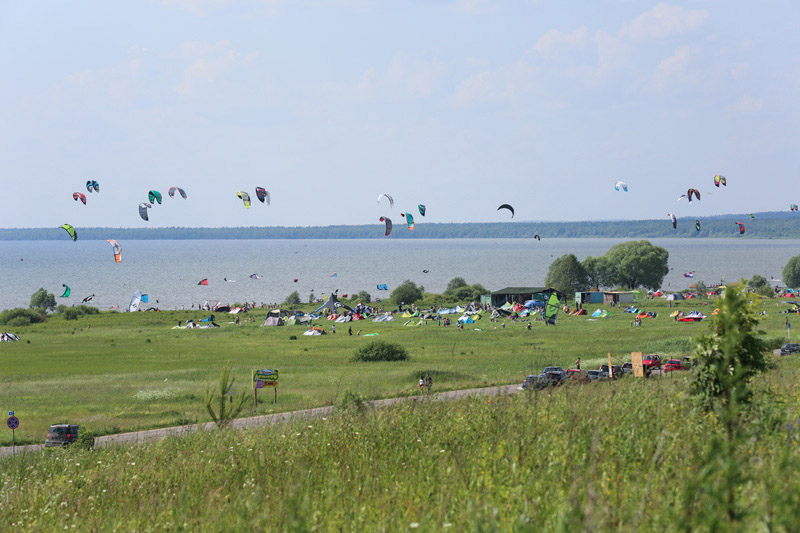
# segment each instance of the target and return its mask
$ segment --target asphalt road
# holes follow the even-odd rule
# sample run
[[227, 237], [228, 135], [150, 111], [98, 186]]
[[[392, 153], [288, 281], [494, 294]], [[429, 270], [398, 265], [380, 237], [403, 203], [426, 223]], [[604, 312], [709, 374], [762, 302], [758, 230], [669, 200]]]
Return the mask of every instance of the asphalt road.
[[[208, 423], [179, 426], [102, 436], [95, 438], [95, 447], [114, 445], [137, 444], [150, 443], [169, 437], [176, 437], [201, 431], [208, 431], [215, 428], [215, 423]], [[365, 402], [369, 408], [380, 408], [401, 403], [421, 401], [445, 401], [458, 399], [474, 396], [494, 396], [515, 394], [519, 388], [519, 384], [501, 386], [460, 390], [436, 393], [431, 396], [425, 395], [377, 400]], [[335, 410], [332, 406], [236, 419], [230, 425], [231, 429], [240, 430], [287, 423], [291, 421], [331, 416]], [[39, 451], [45, 448], [43, 444], [16, 446], [16, 455]], [[0, 457], [12, 455], [12, 447], [1, 447], [0, 452]]]

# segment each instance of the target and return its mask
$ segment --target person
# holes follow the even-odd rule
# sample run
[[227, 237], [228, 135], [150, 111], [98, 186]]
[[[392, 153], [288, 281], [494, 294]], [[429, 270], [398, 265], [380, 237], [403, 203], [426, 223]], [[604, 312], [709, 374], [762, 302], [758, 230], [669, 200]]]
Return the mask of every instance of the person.
[[420, 392], [423, 392], [425, 385], [425, 381], [423, 377], [421, 376], [419, 380], [419, 384]]
[[361, 334], [361, 330], [359, 329], [356, 334], [356, 336], [360, 336]]
[[351, 325], [348, 329], [348, 332], [349, 336], [352, 336], [353, 334]]
[[432, 386], [432, 379], [430, 375], [426, 373], [425, 381], [425, 385], [428, 393], [430, 394]]
[[529, 330], [530, 331], [532, 327], [530, 320], [527, 324], [527, 330]]
[[237, 315], [235, 320], [235, 324], [238, 325], [240, 324], [240, 319], [238, 315]]
[[336, 332], [335, 324], [333, 324], [331, 330], [332, 328], [332, 334], [335, 334]]
[[577, 370], [581, 370], [580, 369], [581, 360], [580, 357], [578, 357], [575, 363], [575, 367]]

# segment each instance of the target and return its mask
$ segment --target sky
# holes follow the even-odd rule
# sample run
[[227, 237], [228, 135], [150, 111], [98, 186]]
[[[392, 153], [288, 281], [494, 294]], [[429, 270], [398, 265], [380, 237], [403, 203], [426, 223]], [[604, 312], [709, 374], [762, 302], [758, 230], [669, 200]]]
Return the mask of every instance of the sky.
[[[413, 211], [420, 231], [422, 222], [509, 221], [511, 214], [496, 207], [507, 202], [516, 208], [516, 220], [544, 221], [681, 217], [788, 209], [789, 202], [799, 203], [800, 1], [777, 0], [760, 3], [726, 0], [655, 2], [651, 1], [399, 0], [164, 0], [57, 2], [0, 0], [0, 175], [5, 191], [0, 227], [101, 226], [119, 227], [377, 224], [381, 215], [400, 221], [400, 211]], [[138, 207], [152, 188], [163, 193], [165, 203], [152, 207], [148, 223], [139, 218]], [[254, 201], [256, 185], [271, 191], [270, 207]], [[701, 202], [675, 201], [691, 187], [703, 193]], [[166, 197], [170, 186], [184, 187], [189, 200]], [[247, 210], [235, 194], [248, 190], [255, 204]], [[100, 182], [101, 192], [88, 194], [84, 183], [91, 178]], [[394, 196], [394, 207], [375, 201], [382, 192]], [[726, 175], [728, 187], [713, 187], [714, 174]], [[614, 191], [616, 180], [627, 181], [629, 193]], [[72, 200], [73, 191], [86, 194], [87, 206]], [[419, 203], [427, 205], [426, 218], [416, 212]]]

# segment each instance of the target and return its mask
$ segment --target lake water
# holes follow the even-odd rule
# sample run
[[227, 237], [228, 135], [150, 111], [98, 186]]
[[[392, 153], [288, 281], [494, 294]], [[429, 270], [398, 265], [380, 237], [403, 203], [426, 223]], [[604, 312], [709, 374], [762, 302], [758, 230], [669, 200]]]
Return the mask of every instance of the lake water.
[[[442, 292], [451, 278], [461, 276], [469, 283], [481, 283], [491, 291], [510, 286], [541, 286], [553, 259], [571, 252], [581, 259], [605, 254], [612, 245], [625, 241], [616, 239], [548, 239], [540, 242], [532, 239], [456, 239], [448, 240], [242, 240], [122, 241], [122, 263], [115, 264], [110, 246], [105, 241], [0, 241], [0, 309], [28, 305], [31, 294], [41, 287], [60, 296], [63, 283], [72, 287], [72, 297], [56, 300], [67, 305], [76, 304], [88, 295], [95, 294], [93, 304], [104, 310], [116, 305], [125, 308], [136, 290], [150, 294], [151, 304], [169, 309], [201, 303], [207, 300], [227, 302], [279, 302], [296, 289], [304, 302], [312, 290], [318, 297], [338, 288], [340, 294], [366, 290], [374, 297], [386, 296], [400, 283], [409, 278], [433, 292]], [[715, 283], [759, 274], [778, 280], [786, 261], [800, 253], [800, 240], [708, 239], [651, 239], [651, 243], [668, 249], [670, 272], [664, 281], [664, 288], [679, 290], [696, 281]], [[376, 284], [388, 284], [390, 291], [376, 291]], [[694, 280], [682, 277], [686, 271], [695, 271]], [[196, 285], [202, 278], [209, 278], [209, 286]], [[258, 280], [248, 278], [256, 272], [264, 277]]]

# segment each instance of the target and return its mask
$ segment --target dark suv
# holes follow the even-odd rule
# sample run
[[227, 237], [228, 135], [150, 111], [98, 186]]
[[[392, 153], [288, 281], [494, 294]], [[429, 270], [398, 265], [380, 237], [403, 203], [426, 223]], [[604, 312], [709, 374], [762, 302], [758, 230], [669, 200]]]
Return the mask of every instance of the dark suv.
[[786, 355], [794, 353], [800, 352], [800, 344], [792, 343], [786, 343], [781, 346], [780, 351], [780, 355]]
[[78, 440], [79, 425], [61, 424], [50, 425], [45, 443], [45, 447], [55, 447], [66, 446]]

